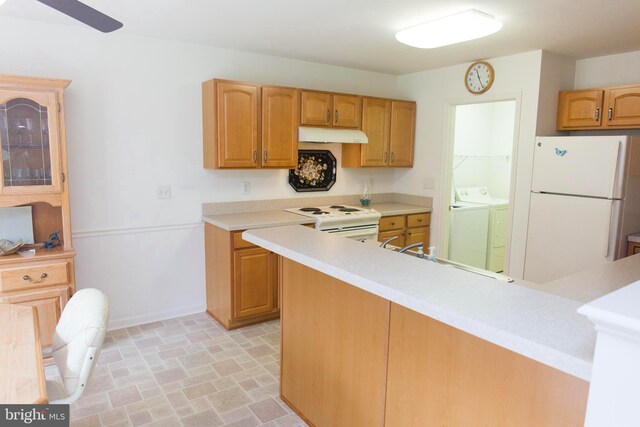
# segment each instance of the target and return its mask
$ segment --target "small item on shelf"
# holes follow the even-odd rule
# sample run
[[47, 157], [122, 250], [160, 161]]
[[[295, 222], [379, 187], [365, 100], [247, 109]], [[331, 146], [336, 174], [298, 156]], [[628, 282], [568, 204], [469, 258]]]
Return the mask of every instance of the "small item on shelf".
[[365, 181], [363, 185], [363, 189], [360, 198], [360, 202], [363, 207], [368, 207], [371, 203], [371, 186], [369, 181]]
[[48, 240], [44, 242], [42, 247], [45, 248], [50, 249], [56, 247], [60, 245], [60, 240], [58, 236], [59, 232], [61, 231], [56, 231], [51, 233]]
[[13, 254], [17, 252], [25, 243], [19, 240], [15, 242], [9, 240], [3, 239], [0, 242], [0, 256], [4, 256]]

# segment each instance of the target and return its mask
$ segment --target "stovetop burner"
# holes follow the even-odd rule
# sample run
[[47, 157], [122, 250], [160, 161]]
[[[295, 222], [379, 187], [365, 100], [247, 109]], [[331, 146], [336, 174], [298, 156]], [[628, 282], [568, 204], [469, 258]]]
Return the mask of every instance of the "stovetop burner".
[[312, 207], [302, 207], [304, 208], [300, 208], [299, 211], [306, 212], [310, 212], [314, 213], [322, 211], [321, 210], [320, 208]]
[[353, 208], [349, 208], [343, 207], [339, 209], [339, 211], [348, 213], [353, 212], [357, 212], [361, 210], [359, 209]]
[[316, 211], [310, 212], [314, 215], [329, 214], [329, 212], [320, 210]]
[[328, 208], [333, 209], [341, 209], [346, 208], [342, 205], [332, 205]]

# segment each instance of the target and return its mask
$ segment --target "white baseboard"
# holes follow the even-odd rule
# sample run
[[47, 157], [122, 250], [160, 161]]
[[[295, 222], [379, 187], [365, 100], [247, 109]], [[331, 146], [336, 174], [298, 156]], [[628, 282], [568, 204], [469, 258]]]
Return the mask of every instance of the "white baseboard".
[[206, 304], [204, 303], [193, 306], [179, 308], [168, 311], [149, 313], [118, 319], [114, 319], [110, 320], [108, 328], [109, 331], [160, 321], [166, 320], [198, 313], [202, 313], [206, 311]]

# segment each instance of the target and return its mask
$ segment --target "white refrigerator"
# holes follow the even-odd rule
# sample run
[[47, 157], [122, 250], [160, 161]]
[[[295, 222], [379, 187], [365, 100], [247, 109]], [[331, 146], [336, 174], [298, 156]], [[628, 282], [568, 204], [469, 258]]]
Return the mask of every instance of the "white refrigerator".
[[545, 283], [575, 273], [591, 266], [626, 256], [627, 236], [640, 231], [640, 140], [625, 136], [570, 136], [566, 137], [536, 137], [525, 260], [524, 279], [538, 283]]

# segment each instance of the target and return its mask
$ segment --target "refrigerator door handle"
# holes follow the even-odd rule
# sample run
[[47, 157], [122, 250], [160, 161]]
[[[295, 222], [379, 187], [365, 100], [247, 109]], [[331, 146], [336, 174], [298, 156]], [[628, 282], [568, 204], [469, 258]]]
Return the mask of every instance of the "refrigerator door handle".
[[610, 212], [609, 223], [608, 232], [606, 233], [605, 240], [603, 247], [603, 255], [606, 259], [607, 258], [609, 257], [610, 247], [611, 230], [613, 225], [614, 206], [613, 199], [610, 203]]

